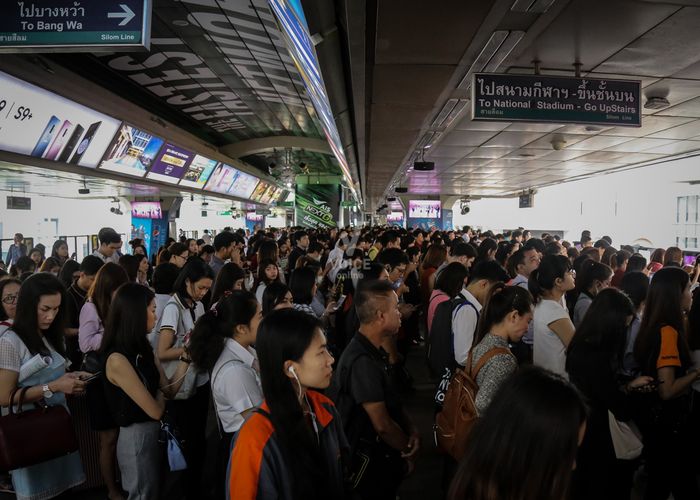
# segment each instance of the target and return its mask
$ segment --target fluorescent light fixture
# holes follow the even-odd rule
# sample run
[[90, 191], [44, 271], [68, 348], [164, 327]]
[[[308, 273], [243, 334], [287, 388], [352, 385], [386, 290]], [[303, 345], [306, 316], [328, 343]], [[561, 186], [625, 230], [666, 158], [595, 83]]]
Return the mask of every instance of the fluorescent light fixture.
[[489, 62], [484, 68], [484, 72], [495, 72], [525, 35], [525, 31], [511, 31]]
[[443, 125], [447, 129], [451, 124], [461, 113], [465, 109], [466, 109], [470, 101], [468, 100], [460, 100], [457, 105], [453, 108], [452, 112], [448, 115]]
[[470, 87], [473, 74], [482, 71], [508, 36], [509, 32], [505, 30], [501, 30], [497, 31], [494, 31], [484, 47], [477, 57], [476, 59], [458, 85], [457, 88], [466, 90]]
[[523, 12], [536, 13], [540, 14], [546, 12], [551, 6], [554, 2], [554, 0], [515, 0], [510, 10], [516, 12]]
[[459, 102], [459, 99], [452, 98], [447, 100], [442, 109], [438, 114], [431, 124], [431, 128], [440, 128], [446, 119], [452, 112], [455, 107]]

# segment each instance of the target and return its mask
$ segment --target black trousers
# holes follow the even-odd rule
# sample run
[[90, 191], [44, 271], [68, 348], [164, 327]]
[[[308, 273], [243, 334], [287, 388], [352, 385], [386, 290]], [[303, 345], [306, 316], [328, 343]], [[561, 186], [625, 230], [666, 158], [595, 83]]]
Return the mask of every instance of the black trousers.
[[171, 400], [166, 403], [166, 410], [171, 421], [179, 432], [183, 448], [183, 453], [187, 463], [187, 469], [182, 472], [185, 498], [189, 500], [200, 500], [202, 490], [202, 470], [205, 462], [206, 448], [206, 428], [210, 394], [210, 385], [208, 383], [196, 389], [195, 395], [186, 400]]

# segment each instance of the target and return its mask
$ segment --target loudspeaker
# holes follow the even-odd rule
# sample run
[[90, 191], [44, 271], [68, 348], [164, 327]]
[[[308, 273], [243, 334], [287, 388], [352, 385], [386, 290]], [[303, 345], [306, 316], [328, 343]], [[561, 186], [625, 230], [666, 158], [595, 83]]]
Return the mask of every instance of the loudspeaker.
[[434, 170], [435, 166], [434, 162], [424, 161], [415, 161], [413, 167], [415, 171], [430, 171]]
[[396, 187], [395, 190], [396, 193], [406, 193], [408, 192], [408, 188], [406, 187]]

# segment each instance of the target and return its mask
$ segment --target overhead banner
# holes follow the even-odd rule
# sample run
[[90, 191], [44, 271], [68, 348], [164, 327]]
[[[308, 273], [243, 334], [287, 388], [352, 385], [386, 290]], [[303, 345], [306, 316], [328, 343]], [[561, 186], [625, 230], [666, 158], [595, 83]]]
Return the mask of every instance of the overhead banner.
[[150, 32], [151, 0], [94, 1], [52, 0], [16, 1], [6, 0], [0, 3], [0, 52], [27, 52], [40, 51], [85, 52], [129, 50], [148, 48], [150, 44]]
[[296, 224], [308, 228], [319, 229], [336, 228], [339, 217], [340, 193], [339, 185], [335, 184], [328, 185], [308, 184], [301, 184], [296, 187], [295, 207], [296, 213]]
[[641, 127], [641, 82], [634, 80], [621, 80], [533, 75], [501, 74], [482, 74], [475, 74], [472, 84], [472, 108], [473, 120], [546, 122], [565, 123], [592, 124]]
[[119, 127], [120, 121], [1, 72], [0, 73], [0, 150], [56, 161], [94, 168], [100, 160]]

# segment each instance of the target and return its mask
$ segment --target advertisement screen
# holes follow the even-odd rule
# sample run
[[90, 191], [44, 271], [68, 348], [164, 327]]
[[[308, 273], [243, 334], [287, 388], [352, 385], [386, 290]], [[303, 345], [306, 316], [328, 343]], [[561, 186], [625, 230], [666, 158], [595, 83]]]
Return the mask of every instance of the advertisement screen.
[[158, 219], [162, 219], [162, 211], [160, 202], [131, 202], [131, 212], [133, 218]]
[[15, 153], [93, 168], [97, 166], [118, 129], [121, 122], [45, 90], [0, 72], [0, 149]]
[[389, 214], [388, 214], [386, 218], [387, 222], [390, 223], [401, 223], [403, 220], [403, 213], [401, 212], [393, 212]]
[[166, 143], [152, 165], [151, 169], [147, 175], [147, 178], [164, 182], [175, 184], [181, 179], [185, 172], [187, 167], [195, 154], [192, 152], [168, 143]]
[[257, 222], [262, 222], [265, 216], [261, 214], [257, 214], [256, 212], [248, 212], [246, 215], [246, 219], [250, 221]]
[[227, 193], [235, 175], [239, 171], [228, 165], [220, 162], [213, 171], [204, 189], [210, 191], [225, 194]]
[[263, 194], [260, 199], [260, 203], [267, 204], [271, 203], [274, 197], [277, 192], [277, 188], [275, 185], [269, 184], [265, 192]]
[[439, 200], [409, 200], [409, 218], [424, 218], [437, 219], [441, 218], [441, 204]]
[[237, 170], [235, 170], [235, 174], [227, 194], [241, 198], [252, 199], [251, 196], [259, 181], [257, 177], [248, 174]]
[[219, 161], [209, 159], [199, 155], [195, 155], [180, 181], [179, 185], [197, 188], [203, 188], [210, 176], [212, 172], [217, 165]]
[[259, 183], [250, 197], [251, 200], [259, 203], [266, 192], [269, 185], [264, 181], [260, 181]]
[[100, 168], [118, 173], [140, 177], [144, 176], [153, 163], [165, 140], [127, 124], [123, 124], [106, 152]]

